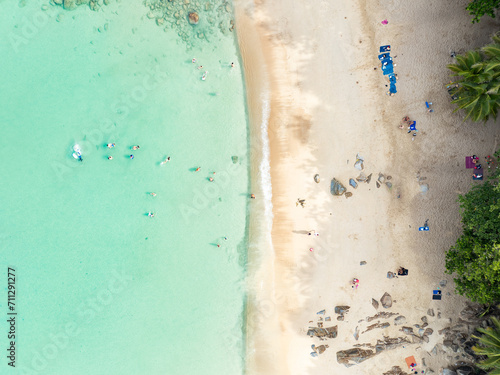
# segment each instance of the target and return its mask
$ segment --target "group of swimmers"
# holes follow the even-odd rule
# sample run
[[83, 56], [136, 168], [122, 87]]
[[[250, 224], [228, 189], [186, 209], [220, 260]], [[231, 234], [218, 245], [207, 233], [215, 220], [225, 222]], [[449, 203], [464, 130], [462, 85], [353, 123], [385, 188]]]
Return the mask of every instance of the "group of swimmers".
[[[109, 143], [106, 145], [108, 149], [111, 149], [115, 147], [115, 143]], [[130, 148], [133, 150], [137, 150], [141, 147], [139, 145], [135, 145]], [[130, 159], [134, 159], [134, 155], [132, 154], [130, 154], [129, 157]], [[109, 160], [113, 160], [113, 158], [112, 156], [108, 156], [107, 159]]]

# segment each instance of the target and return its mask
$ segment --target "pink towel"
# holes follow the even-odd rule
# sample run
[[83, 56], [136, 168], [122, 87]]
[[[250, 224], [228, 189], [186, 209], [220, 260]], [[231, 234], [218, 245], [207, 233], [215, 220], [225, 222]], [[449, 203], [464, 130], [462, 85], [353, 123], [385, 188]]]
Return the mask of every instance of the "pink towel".
[[386, 19], [381, 22], [383, 25], [387, 25], [388, 24], [388, 20]]
[[469, 156], [465, 157], [465, 164], [467, 169], [475, 168], [474, 167], [474, 165], [472, 156]]

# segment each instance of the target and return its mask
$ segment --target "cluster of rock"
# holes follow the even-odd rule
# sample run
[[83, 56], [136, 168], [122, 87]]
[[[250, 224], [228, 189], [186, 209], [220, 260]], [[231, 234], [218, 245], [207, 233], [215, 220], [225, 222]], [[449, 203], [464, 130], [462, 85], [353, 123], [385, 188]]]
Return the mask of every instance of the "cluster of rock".
[[482, 335], [476, 329], [480, 327], [485, 328], [492, 326], [489, 316], [494, 315], [498, 315], [498, 311], [494, 310], [490, 310], [490, 315], [484, 316], [487, 311], [485, 306], [476, 304], [468, 303], [464, 309], [460, 312], [457, 323], [444, 328], [437, 332], [443, 336], [442, 344], [436, 344], [428, 355], [435, 356], [446, 357], [451, 365], [443, 374], [450, 375], [463, 375], [474, 374], [473, 364], [485, 358], [477, 355], [471, 348], [479, 342], [472, 335], [478, 336]]
[[199, 0], [146, 0], [145, 4], [149, 9], [147, 17], [154, 20], [158, 26], [163, 27], [165, 31], [172, 29], [177, 32], [178, 36], [184, 41], [189, 49], [193, 47], [193, 38], [209, 40], [217, 31], [225, 35], [233, 31], [235, 27], [231, 2], [227, 0], [216, 0], [200, 2]]
[[[317, 313], [318, 317], [317, 327], [308, 327], [307, 335], [314, 338], [318, 338], [320, 340], [333, 339], [337, 337], [338, 330], [338, 326], [323, 327], [324, 322], [330, 322], [332, 317], [326, 316], [323, 320], [326, 310], [322, 310]], [[323, 345], [317, 346], [313, 344], [311, 347], [314, 351], [309, 354], [313, 357], [316, 357], [324, 352], [329, 346], [327, 345]], [[308, 322], [313, 324], [313, 321]], [[336, 310], [337, 313], [337, 307]]]
[[[193, 38], [209, 40], [217, 31], [225, 35], [233, 31], [235, 27], [232, 7], [230, 0], [214, 0], [202, 2], [198, 0], [145, 0], [144, 3], [149, 10], [147, 14], [147, 18], [155, 20], [156, 24], [164, 29], [164, 32], [173, 29], [186, 44], [189, 49], [193, 47]], [[108, 5], [111, 0], [52, 0], [53, 4], [60, 6], [67, 10], [73, 10], [82, 5], [87, 5], [92, 11], [98, 11], [104, 5]]]
[[[345, 194], [345, 197], [348, 198], [354, 194], [351, 192], [347, 192], [346, 188], [340, 181], [335, 178], [333, 178], [331, 182], [331, 186], [330, 190], [332, 195], [340, 196]], [[363, 182], [369, 184], [371, 181], [373, 173], [370, 173], [367, 177], [362, 171], [358, 177], [349, 179], [349, 184], [352, 188], [357, 189], [359, 183]], [[393, 176], [386, 176], [380, 172], [378, 178], [376, 182], [376, 187], [379, 188], [384, 183], [390, 190], [392, 187], [392, 183], [388, 181], [391, 180]], [[354, 165], [355, 168], [361, 171], [364, 169], [364, 159], [358, 154], [356, 157], [356, 161]]]

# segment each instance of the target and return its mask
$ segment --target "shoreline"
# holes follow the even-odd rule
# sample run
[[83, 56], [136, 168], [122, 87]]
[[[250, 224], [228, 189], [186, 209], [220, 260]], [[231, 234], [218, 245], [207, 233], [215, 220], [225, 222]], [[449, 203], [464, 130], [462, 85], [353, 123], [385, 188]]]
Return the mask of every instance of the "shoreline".
[[[498, 23], [487, 19], [473, 26], [461, 5], [448, 0], [431, 9], [420, 3], [402, 5], [396, 1], [383, 6], [362, 1], [346, 4], [321, 3], [315, 8], [302, 3], [288, 4], [281, 0], [270, 3], [250, 0], [234, 2], [239, 46], [244, 64], [250, 127], [255, 132], [262, 124], [259, 94], [268, 84], [270, 97], [269, 135], [273, 217], [272, 242], [268, 249], [249, 242], [249, 295], [247, 331], [247, 373], [300, 374], [352, 374], [381, 373], [396, 365], [405, 370], [404, 357], [426, 358], [427, 364], [436, 371], [452, 361], [452, 353], [432, 358], [428, 353], [443, 338], [436, 332], [452, 322], [458, 322], [457, 312], [466, 300], [454, 294], [452, 276], [444, 274], [444, 254], [461, 232], [457, 195], [468, 190], [471, 183], [462, 165], [464, 154], [491, 154], [500, 138], [500, 130], [493, 125], [460, 124], [463, 115], [452, 112], [453, 108], [443, 87], [449, 76], [446, 65], [451, 62], [448, 50], [451, 46], [459, 52], [486, 44]], [[426, 318], [435, 332], [427, 342], [402, 346], [348, 368], [337, 362], [336, 353], [362, 343], [374, 344], [384, 337], [404, 337], [393, 318], [378, 320], [390, 325], [369, 332], [366, 318], [385, 311], [404, 317], [409, 326], [420, 323], [430, 310], [437, 313]], [[397, 96], [388, 97], [377, 57], [378, 45], [391, 44], [399, 78]], [[333, 320], [328, 326], [338, 326], [338, 338], [320, 342], [306, 335], [308, 328], [318, 323], [317, 312], [324, 309]], [[365, 174], [374, 174], [371, 184], [360, 184], [356, 190], [348, 186], [349, 179], [361, 173], [353, 167], [357, 152], [365, 158]], [[420, 132], [414, 141], [397, 126], [405, 114], [417, 121]], [[329, 189], [331, 177], [339, 178], [354, 196], [350, 198], [331, 196]], [[387, 310], [371, 305], [386, 292], [392, 295], [394, 305]], [[410, 277], [389, 280], [385, 274], [400, 267], [410, 268]], [[332, 309], [340, 305], [350, 306], [350, 311], [341, 322]], [[313, 344], [330, 346], [316, 359], [309, 355]], [[391, 177], [391, 186], [374, 186], [379, 173]], [[442, 301], [433, 301], [429, 295], [444, 282]], [[429, 218], [431, 231], [424, 235], [415, 229]], [[428, 114], [423, 104], [428, 99], [434, 103], [436, 113]], [[252, 216], [250, 233], [264, 229]], [[361, 280], [359, 289], [352, 289], [350, 282], [354, 277]], [[306, 208], [295, 207], [296, 198], [306, 199]], [[259, 172], [254, 165], [251, 172], [252, 183], [258, 180]], [[306, 235], [311, 229], [321, 233], [316, 239]], [[390, 14], [389, 25], [383, 26], [380, 22]], [[258, 146], [251, 145], [253, 155], [259, 155]], [[313, 179], [319, 173], [321, 181], [317, 185]], [[355, 332], [360, 332], [359, 340], [354, 338]]]

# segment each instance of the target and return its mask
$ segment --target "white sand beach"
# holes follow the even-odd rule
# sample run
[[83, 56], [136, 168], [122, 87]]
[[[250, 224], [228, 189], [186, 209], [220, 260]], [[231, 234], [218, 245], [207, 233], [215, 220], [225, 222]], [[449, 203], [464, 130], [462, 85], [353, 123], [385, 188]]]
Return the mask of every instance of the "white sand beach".
[[[465, 169], [464, 156], [476, 154], [483, 158], [498, 149], [500, 127], [491, 121], [485, 125], [463, 122], [463, 113], [454, 113], [445, 85], [450, 80], [446, 65], [453, 62], [450, 51], [461, 53], [488, 43], [490, 35], [498, 30], [498, 24], [486, 16], [479, 24], [472, 25], [465, 9], [467, 1], [414, 2], [390, 1], [317, 2], [273, 0], [236, 0], [235, 5], [238, 36], [244, 64], [252, 129], [257, 129], [262, 121], [262, 93], [269, 89], [270, 101], [269, 129], [273, 215], [272, 239], [274, 252], [253, 256], [254, 294], [249, 302], [254, 305], [249, 317], [249, 374], [381, 374], [396, 366], [408, 371], [404, 358], [414, 355], [421, 370], [431, 369], [438, 373], [441, 367], [456, 360], [450, 353], [434, 356], [428, 353], [441, 338], [437, 331], [456, 319], [466, 299], [454, 294], [452, 277], [444, 274], [444, 255], [461, 231], [457, 194], [466, 192], [472, 183], [470, 170]], [[405, 345], [379, 354], [357, 365], [348, 368], [337, 362], [336, 352], [367, 343], [375, 345], [378, 339], [406, 337], [394, 323], [394, 317], [376, 319], [368, 323], [366, 319], [382, 311], [404, 315], [407, 327], [422, 323], [421, 317], [428, 316], [428, 325], [434, 332], [426, 342]], [[382, 74], [377, 57], [380, 45], [392, 45], [398, 92], [393, 98], [386, 95], [388, 81]], [[323, 341], [307, 336], [308, 327], [317, 327], [318, 317], [333, 319], [323, 327], [338, 325], [338, 337]], [[374, 173], [370, 184], [362, 183], [354, 190], [347, 182], [361, 173], [353, 167], [358, 152], [364, 159], [364, 174]], [[354, 194], [349, 199], [330, 195], [330, 181], [334, 176]], [[419, 131], [415, 139], [397, 126], [405, 115], [416, 121]], [[386, 291], [393, 297], [392, 308], [373, 308], [372, 299], [379, 300]], [[447, 281], [441, 301], [432, 301], [432, 292], [443, 279]], [[388, 279], [387, 272], [397, 270], [400, 265], [410, 270], [408, 276]], [[339, 305], [351, 306], [343, 321], [338, 321], [333, 308]], [[374, 185], [380, 173], [391, 177], [392, 188]], [[310, 354], [312, 344], [330, 346], [315, 359]], [[378, 322], [391, 325], [364, 333], [368, 326]], [[430, 229], [427, 233], [417, 231], [427, 218]], [[354, 277], [360, 280], [359, 288], [353, 289], [350, 282]], [[427, 112], [425, 101], [433, 102], [434, 113]], [[305, 207], [296, 206], [297, 198], [306, 199]], [[319, 237], [306, 235], [311, 229], [319, 233]], [[426, 315], [429, 308], [434, 310], [435, 317]], [[320, 175], [320, 184], [314, 182], [315, 173]], [[325, 316], [315, 314], [325, 308]], [[353, 337], [357, 327], [359, 339]]]

